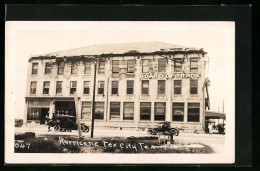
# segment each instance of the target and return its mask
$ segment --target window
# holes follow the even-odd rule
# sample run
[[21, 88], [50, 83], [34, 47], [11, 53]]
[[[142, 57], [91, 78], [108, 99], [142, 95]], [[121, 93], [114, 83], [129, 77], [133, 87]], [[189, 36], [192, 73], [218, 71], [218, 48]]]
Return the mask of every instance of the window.
[[113, 60], [112, 63], [112, 72], [115, 73], [119, 73], [119, 61], [117, 60]]
[[174, 62], [174, 72], [181, 72], [182, 70], [182, 59], [175, 59]]
[[91, 72], [91, 62], [85, 62], [84, 74], [90, 74]]
[[174, 94], [181, 94], [182, 90], [182, 80], [174, 80]]
[[184, 103], [172, 103], [172, 121], [184, 121]]
[[158, 94], [165, 94], [165, 80], [158, 80]]
[[100, 62], [99, 60], [99, 70], [98, 70], [100, 74], [101, 72], [101, 74], [105, 73], [105, 61], [101, 60]]
[[199, 122], [200, 118], [200, 103], [188, 103], [188, 122]]
[[154, 109], [155, 107], [154, 113], [155, 117], [154, 118], [155, 121], [165, 120], [166, 108], [166, 103], [164, 102], [155, 102], [155, 106]]
[[110, 102], [110, 120], [120, 120], [120, 102]]
[[198, 80], [190, 80], [190, 94], [197, 94], [198, 92]]
[[92, 106], [91, 102], [82, 102], [82, 114], [81, 118], [84, 119], [91, 120], [91, 112], [92, 114], [91, 110]]
[[76, 93], [77, 83], [76, 81], [75, 81], [71, 81], [70, 84], [70, 94], [74, 94], [75, 91]]
[[104, 118], [104, 102], [95, 102], [95, 112], [94, 117], [95, 119], [99, 119], [103, 120]]
[[58, 64], [58, 74], [64, 74], [64, 69], [65, 65], [64, 62], [62, 62]]
[[71, 74], [77, 74], [78, 72], [78, 66], [76, 62], [74, 63], [72, 63], [71, 68]]
[[44, 81], [43, 88], [43, 94], [49, 94], [50, 83], [51, 82], [47, 81], [45, 83]]
[[51, 67], [52, 67], [50, 62], [46, 62], [45, 65], [45, 74], [51, 74]]
[[140, 105], [140, 120], [150, 120], [151, 118], [151, 103], [149, 102], [141, 102]]
[[84, 94], [90, 94], [90, 81], [84, 81]]
[[143, 59], [142, 62], [142, 72], [144, 73], [148, 73], [149, 71], [149, 59]]
[[98, 94], [104, 94], [104, 81], [98, 81]]
[[40, 120], [41, 118], [41, 108], [28, 108], [27, 119], [28, 120]]
[[132, 60], [127, 60], [127, 73], [134, 73], [134, 69], [136, 62], [136, 60], [134, 59], [130, 59]]
[[149, 80], [142, 80], [142, 94], [149, 94]]
[[197, 72], [198, 70], [198, 58], [190, 58], [190, 72]]
[[118, 81], [112, 81], [112, 94], [118, 94]]
[[37, 82], [31, 82], [30, 90], [30, 94], [36, 94], [36, 92]]
[[56, 94], [61, 94], [62, 92], [62, 81], [57, 81], [56, 84]]
[[32, 66], [32, 75], [37, 75], [38, 73], [38, 63], [33, 63]]
[[134, 102], [124, 102], [124, 106], [123, 117], [124, 120], [133, 120], [134, 118]]
[[168, 60], [169, 59], [162, 58], [160, 59], [158, 59], [158, 72], [166, 72], [166, 67]]
[[127, 94], [133, 94], [134, 88], [134, 80], [127, 80]]

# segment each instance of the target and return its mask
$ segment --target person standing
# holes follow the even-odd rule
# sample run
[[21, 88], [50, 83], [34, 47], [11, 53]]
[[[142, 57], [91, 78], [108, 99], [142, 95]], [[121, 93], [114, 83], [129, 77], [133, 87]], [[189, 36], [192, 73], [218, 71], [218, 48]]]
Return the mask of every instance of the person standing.
[[213, 134], [212, 133], [213, 126], [210, 122], [208, 127], [209, 131], [209, 134]]

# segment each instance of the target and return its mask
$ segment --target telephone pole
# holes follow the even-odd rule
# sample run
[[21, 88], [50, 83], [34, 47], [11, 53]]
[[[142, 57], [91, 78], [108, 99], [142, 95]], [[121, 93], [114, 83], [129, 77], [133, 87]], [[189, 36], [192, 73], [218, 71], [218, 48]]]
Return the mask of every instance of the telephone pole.
[[95, 107], [95, 94], [96, 80], [96, 72], [97, 62], [97, 58], [94, 62], [94, 78], [93, 89], [93, 93], [92, 108], [92, 118], [91, 133], [91, 138], [93, 138], [94, 126], [94, 121]]

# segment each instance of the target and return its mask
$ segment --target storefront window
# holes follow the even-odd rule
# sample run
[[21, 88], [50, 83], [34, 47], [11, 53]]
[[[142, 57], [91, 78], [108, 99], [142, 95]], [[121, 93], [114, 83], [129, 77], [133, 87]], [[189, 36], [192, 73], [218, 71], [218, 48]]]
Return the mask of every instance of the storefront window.
[[92, 120], [91, 119], [91, 109], [92, 105], [91, 102], [82, 102], [82, 119]]
[[71, 69], [71, 74], [78, 74], [78, 66], [76, 62], [74, 62], [73, 64], [72, 62]]
[[200, 120], [200, 103], [188, 103], [188, 122], [199, 122]]
[[104, 102], [95, 102], [95, 113], [94, 118], [97, 119], [103, 120], [104, 118]]
[[142, 94], [149, 94], [149, 80], [142, 80]]
[[62, 92], [62, 81], [57, 81], [56, 84], [56, 94], [61, 94]]
[[156, 121], [165, 120], [166, 108], [166, 103], [164, 102], [155, 102], [155, 104], [154, 108], [155, 108], [154, 113], [155, 117], [154, 115], [154, 120]]
[[134, 118], [134, 102], [124, 102], [124, 106], [123, 119], [126, 120], [133, 120]]
[[84, 94], [90, 94], [90, 81], [84, 81]]
[[70, 94], [74, 94], [75, 91], [76, 93], [77, 83], [76, 81], [75, 81], [71, 81], [70, 84]]
[[110, 102], [110, 120], [120, 120], [120, 102]]
[[184, 121], [184, 103], [172, 103], [172, 121]]
[[198, 58], [190, 58], [190, 72], [197, 72], [198, 70]]
[[27, 120], [40, 120], [41, 118], [40, 119], [41, 113], [41, 108], [28, 108]]
[[151, 120], [151, 103], [149, 102], [141, 102], [140, 105], [140, 120]]
[[52, 66], [50, 62], [46, 62], [45, 65], [45, 74], [51, 74], [51, 70]]
[[143, 59], [142, 62], [142, 72], [144, 73], [148, 73], [149, 71], [149, 59]]
[[104, 81], [98, 81], [98, 94], [104, 94]]
[[136, 62], [136, 60], [134, 59], [130, 59], [132, 60], [127, 60], [127, 73], [134, 73], [134, 69]]
[[30, 94], [36, 94], [36, 92], [37, 82], [31, 82], [30, 90]]
[[134, 80], [127, 80], [127, 94], [133, 94], [134, 90]]
[[158, 80], [158, 94], [165, 94], [165, 80]]
[[112, 72], [115, 73], [119, 73], [119, 61], [117, 60], [113, 60], [112, 63]]
[[163, 59], [158, 59], [158, 72], [166, 72], [166, 67], [168, 60], [169, 59], [161, 58]]
[[190, 80], [190, 94], [198, 94], [198, 80]]
[[182, 86], [182, 80], [174, 80], [174, 94], [181, 94]]
[[65, 65], [64, 62], [62, 62], [58, 64], [58, 74], [64, 74], [64, 69]]
[[112, 94], [118, 94], [118, 81], [112, 81]]
[[38, 73], [38, 63], [33, 63], [32, 66], [32, 75], [37, 75]]
[[43, 87], [43, 94], [49, 94], [50, 82], [49, 81], [45, 81]]
[[181, 72], [182, 70], [182, 59], [175, 59], [174, 62], [174, 72]]
[[89, 61], [90, 62], [85, 62], [85, 67], [84, 74], [90, 74], [91, 72], [91, 62]]

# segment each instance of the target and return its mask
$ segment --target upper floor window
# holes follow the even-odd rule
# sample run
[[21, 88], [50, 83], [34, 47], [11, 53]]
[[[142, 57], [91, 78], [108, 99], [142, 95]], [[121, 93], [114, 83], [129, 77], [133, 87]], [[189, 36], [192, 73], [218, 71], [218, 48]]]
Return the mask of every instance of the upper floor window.
[[84, 74], [90, 74], [91, 72], [91, 62], [89, 61], [84, 63], [86, 64], [85, 65]]
[[149, 94], [149, 80], [142, 80], [142, 94]]
[[70, 84], [70, 94], [74, 94], [76, 92], [77, 86], [77, 82], [75, 81], [71, 81]]
[[43, 87], [43, 94], [49, 94], [50, 82], [49, 81], [45, 81]]
[[174, 72], [181, 72], [182, 70], [182, 59], [180, 59], [176, 58], [174, 61]]
[[144, 73], [148, 73], [149, 71], [149, 61], [151, 60], [147, 59], [143, 59], [142, 62], [142, 72]]
[[36, 92], [37, 82], [31, 82], [30, 90], [30, 94], [36, 94]]
[[132, 60], [127, 60], [127, 73], [134, 73], [134, 69], [136, 62], [136, 60], [134, 59], [130, 59]]
[[190, 80], [190, 94], [198, 94], [198, 80]]
[[98, 94], [104, 94], [104, 81], [98, 81]]
[[134, 90], [134, 80], [127, 80], [127, 94], [133, 94]]
[[104, 60], [100, 60], [99, 62], [99, 66], [98, 73], [102, 73], [101, 74], [105, 73], [105, 61]]
[[45, 65], [45, 74], [51, 74], [51, 70], [52, 66], [50, 62], [46, 62]]
[[84, 81], [84, 94], [90, 94], [90, 81]]
[[112, 94], [118, 94], [118, 81], [112, 81]]
[[158, 80], [158, 94], [165, 94], [165, 80]]
[[65, 65], [64, 62], [62, 62], [58, 64], [58, 74], [64, 74], [64, 69]]
[[163, 58], [159, 59], [158, 60], [158, 72], [166, 72], [166, 67], [168, 60], [169, 59]]
[[37, 75], [38, 73], [38, 63], [33, 63], [32, 66], [32, 75]]
[[190, 58], [190, 72], [197, 72], [198, 70], [198, 58]]
[[76, 62], [74, 63], [72, 63], [71, 68], [71, 74], [77, 74], [78, 72], [78, 66]]
[[174, 80], [174, 94], [181, 94], [182, 84], [182, 80]]
[[56, 94], [61, 94], [62, 92], [62, 81], [57, 81], [56, 84]]
[[112, 63], [112, 72], [115, 73], [119, 73], [119, 60], [113, 60]]

